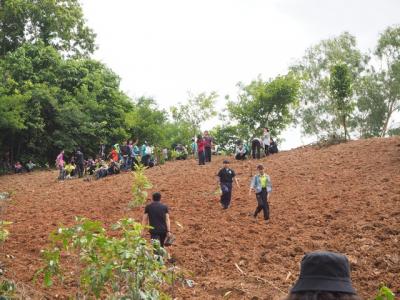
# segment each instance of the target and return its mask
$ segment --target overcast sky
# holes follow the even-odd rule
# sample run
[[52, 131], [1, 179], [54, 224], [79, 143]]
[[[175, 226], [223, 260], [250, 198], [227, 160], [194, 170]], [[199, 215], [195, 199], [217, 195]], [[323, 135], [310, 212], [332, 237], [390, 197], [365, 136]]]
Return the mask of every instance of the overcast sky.
[[[360, 48], [364, 51], [374, 48], [379, 35], [387, 26], [400, 24], [400, 0], [220, 0], [204, 0], [200, 1], [182, 0], [140, 0], [82, 0], [84, 13], [90, 27], [96, 32], [98, 49], [94, 56], [114, 70], [122, 78], [121, 87], [130, 97], [151, 96], [164, 108], [186, 100], [188, 90], [194, 93], [215, 91], [221, 96], [219, 107], [223, 107], [223, 96], [228, 94], [235, 100], [237, 93], [236, 84], [240, 81], [247, 83], [254, 79], [260, 74], [265, 79], [286, 73], [289, 65], [304, 54], [306, 49], [321, 40], [333, 37], [347, 31], [356, 36]], [[309, 141], [299, 137], [299, 131], [292, 129], [286, 132], [286, 141], [283, 148], [290, 148]]]

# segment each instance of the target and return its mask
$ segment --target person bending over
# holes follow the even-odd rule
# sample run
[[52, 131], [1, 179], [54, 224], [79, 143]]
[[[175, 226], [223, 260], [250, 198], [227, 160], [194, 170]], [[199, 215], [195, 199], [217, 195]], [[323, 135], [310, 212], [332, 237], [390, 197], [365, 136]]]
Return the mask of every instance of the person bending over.
[[145, 207], [144, 216], [143, 214], [142, 224], [145, 225], [149, 224], [151, 227], [150, 231], [151, 239], [159, 241], [161, 246], [164, 247], [165, 238], [170, 235], [170, 220], [168, 208], [165, 204], [161, 203], [161, 195], [159, 192], [155, 192], [152, 196], [153, 201]]

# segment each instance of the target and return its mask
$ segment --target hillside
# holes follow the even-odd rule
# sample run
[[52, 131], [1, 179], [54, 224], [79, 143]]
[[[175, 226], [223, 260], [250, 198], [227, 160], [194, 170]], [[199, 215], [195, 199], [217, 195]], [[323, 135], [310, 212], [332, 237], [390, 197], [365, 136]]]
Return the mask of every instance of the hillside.
[[[213, 157], [214, 161], [210, 165], [198, 166], [193, 160], [174, 162], [145, 171], [157, 191], [161, 191], [164, 201], [169, 205], [172, 219], [172, 229], [177, 238], [176, 243], [170, 250], [177, 261], [177, 265], [194, 273], [195, 288], [179, 288], [176, 293], [179, 299], [220, 299], [230, 290], [229, 299], [281, 299], [288, 290], [298, 275], [300, 261], [305, 252], [322, 249], [336, 251], [346, 254], [351, 261], [353, 282], [360, 295], [367, 299], [374, 294], [380, 282], [386, 282], [396, 293], [400, 293], [400, 256], [399, 252], [400, 236], [400, 138], [392, 138], [355, 141], [318, 150], [313, 148], [303, 148], [277, 154], [258, 161], [232, 162], [231, 166], [237, 173], [242, 188], [234, 188], [232, 207], [226, 211], [221, 209], [214, 193], [216, 186], [215, 176], [224, 157]], [[10, 227], [10, 237], [3, 247], [0, 258], [8, 277], [23, 282], [27, 293], [37, 300], [47, 294], [49, 298], [62, 297], [73, 289], [73, 283], [67, 288], [58, 287], [48, 292], [30, 281], [40, 264], [40, 250], [46, 246], [48, 234], [60, 224], [72, 224], [75, 215], [102, 220], [106, 226], [127, 215], [140, 221], [143, 209], [128, 210], [132, 175], [127, 173], [95, 181], [72, 180], [63, 182], [56, 182], [57, 173], [53, 171], [0, 177], [0, 191], [14, 192], [12, 198], [3, 211], [2, 219], [14, 222]], [[273, 193], [270, 200], [271, 222], [265, 225], [260, 217], [256, 222], [248, 215], [255, 210], [256, 203], [254, 195], [248, 196], [249, 179], [260, 161], [265, 165], [273, 183]], [[242, 274], [235, 264], [246, 274]]]

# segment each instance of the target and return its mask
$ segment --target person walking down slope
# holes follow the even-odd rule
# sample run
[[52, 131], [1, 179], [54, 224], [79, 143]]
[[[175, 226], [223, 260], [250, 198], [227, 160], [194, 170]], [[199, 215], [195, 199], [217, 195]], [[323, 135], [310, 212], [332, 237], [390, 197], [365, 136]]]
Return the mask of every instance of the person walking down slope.
[[217, 175], [219, 178], [219, 182], [222, 194], [221, 195], [220, 202], [222, 206], [223, 209], [227, 209], [230, 205], [232, 193], [233, 185], [232, 187], [233, 179], [234, 179], [239, 188], [239, 184], [235, 174], [234, 170], [230, 169], [229, 166], [229, 161], [224, 159], [223, 164], [223, 168], [219, 171]]
[[153, 201], [145, 207], [145, 209], [142, 221], [142, 225], [146, 225], [148, 224], [152, 227], [150, 230], [151, 239], [159, 241], [161, 246], [164, 247], [164, 243], [167, 237], [171, 235], [170, 228], [170, 220], [168, 207], [159, 201], [161, 201], [161, 195], [159, 192], [155, 192], [152, 196]]
[[200, 134], [199, 136], [198, 134], [197, 141], [197, 147], [198, 153], [199, 165], [205, 165], [205, 142]]
[[272, 186], [270, 177], [264, 171], [263, 165], [258, 165], [257, 168], [259, 174], [255, 175], [252, 179], [249, 192], [249, 196], [253, 190], [256, 193], [257, 207], [253, 215], [255, 219], [260, 211], [263, 210], [264, 216], [264, 221], [268, 221], [270, 216], [269, 211], [269, 207], [268, 200], [269, 196], [272, 191]]

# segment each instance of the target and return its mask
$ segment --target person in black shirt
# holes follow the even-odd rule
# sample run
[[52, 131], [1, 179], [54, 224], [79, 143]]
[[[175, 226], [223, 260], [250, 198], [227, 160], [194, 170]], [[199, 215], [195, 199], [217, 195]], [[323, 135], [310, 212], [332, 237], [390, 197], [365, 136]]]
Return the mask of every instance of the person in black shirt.
[[170, 220], [169, 216], [168, 207], [160, 202], [161, 198], [161, 195], [158, 191], [152, 194], [153, 202], [147, 205], [145, 209], [143, 217], [142, 224], [145, 225], [149, 224], [152, 228], [150, 230], [151, 239], [159, 240], [161, 246], [164, 247], [164, 242], [166, 237], [170, 235]]
[[223, 162], [223, 168], [219, 171], [217, 175], [220, 186], [222, 192], [220, 202], [223, 208], [223, 209], [227, 209], [229, 207], [231, 200], [233, 179], [235, 179], [235, 182], [239, 188], [239, 184], [235, 174], [234, 170], [230, 169], [229, 166], [229, 161], [225, 160]]
[[76, 152], [76, 162], [78, 174], [79, 178], [83, 177], [84, 171], [84, 155], [80, 148], [78, 148]]

